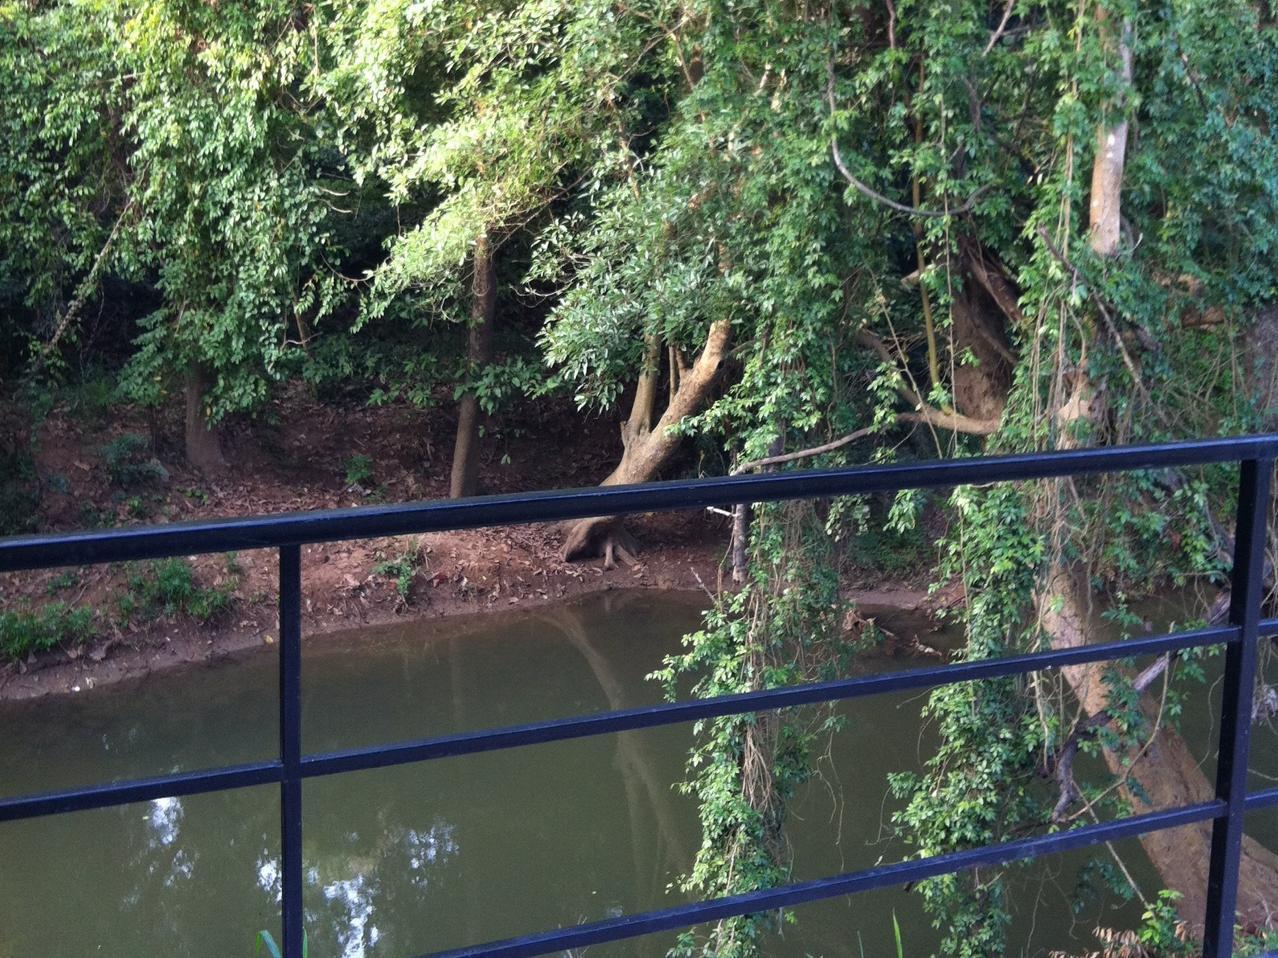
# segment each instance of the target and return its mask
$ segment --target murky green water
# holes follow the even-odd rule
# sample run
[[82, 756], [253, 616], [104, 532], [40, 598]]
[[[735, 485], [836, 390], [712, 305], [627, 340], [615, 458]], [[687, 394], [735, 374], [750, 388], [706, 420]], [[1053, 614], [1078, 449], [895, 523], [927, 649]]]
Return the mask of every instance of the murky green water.
[[[306, 922], [314, 958], [396, 958], [676, 903], [685, 897], [671, 886], [692, 861], [699, 839], [694, 806], [671, 787], [681, 778], [691, 732], [682, 725], [307, 782], [305, 792]], [[252, 954], [255, 932], [278, 926], [277, 791], [261, 788], [0, 826], [0, 956], [232, 956]], [[608, 593], [573, 605], [464, 623], [420, 622], [311, 644], [304, 657], [305, 749], [317, 751], [658, 702], [660, 689], [643, 679], [699, 620], [695, 598], [649, 593]], [[68, 785], [269, 757], [276, 738], [274, 656], [270, 652], [245, 661], [166, 675], [138, 684], [0, 710], [0, 792], [9, 796]], [[932, 743], [918, 716], [925, 697], [915, 694], [852, 702], [822, 775], [795, 803], [790, 831], [798, 878], [816, 877], [899, 859], [905, 850], [890, 839], [887, 773], [916, 767]], [[916, 895], [894, 889], [799, 909], [799, 921], [767, 949], [780, 957], [894, 954], [892, 920], [900, 921], [907, 956], [928, 955], [937, 942]], [[1132, 922], [1140, 907], [1100, 901], [1076, 917], [1068, 909], [1080, 859], [1033, 869], [1017, 890], [1016, 954], [1082, 946], [1094, 924]], [[656, 936], [589, 953], [660, 958], [672, 939]], [[912, 661], [869, 657], [859, 666], [868, 671], [912, 666]], [[1138, 853], [1129, 857], [1139, 880], [1154, 882]], [[1262, 732], [1257, 750], [1274, 758], [1274, 735]], [[1207, 726], [1190, 715], [1191, 732], [1206, 742]]]

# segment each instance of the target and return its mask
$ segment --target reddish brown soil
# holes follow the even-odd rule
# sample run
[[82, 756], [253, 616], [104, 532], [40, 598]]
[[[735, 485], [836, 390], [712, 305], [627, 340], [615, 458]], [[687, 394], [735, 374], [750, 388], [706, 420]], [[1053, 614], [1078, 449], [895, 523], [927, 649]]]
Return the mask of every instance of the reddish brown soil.
[[[223, 441], [231, 468], [222, 476], [205, 477], [183, 466], [176, 421], [153, 422], [133, 413], [94, 429], [77, 422], [64, 410], [55, 410], [39, 431], [38, 473], [46, 479], [40, 527], [59, 532], [97, 524], [155, 523], [440, 498], [447, 493], [451, 427], [444, 415], [400, 407], [325, 406], [299, 389], [275, 402], [259, 422], [234, 424]], [[605, 570], [598, 564], [562, 562], [558, 528], [524, 526], [310, 545], [303, 550], [304, 630], [310, 636], [405, 616], [449, 616], [532, 605], [605, 588], [715, 588], [727, 521], [710, 513], [640, 516], [630, 523], [642, 546], [639, 566]], [[61, 570], [0, 575], [0, 608], [28, 608], [54, 599], [99, 610], [100, 636], [81, 647], [28, 657], [25, 662], [0, 665], [0, 699], [17, 699], [87, 688], [172, 664], [211, 660], [276, 640], [276, 555], [270, 550], [192, 558], [196, 581], [203, 587], [232, 587], [235, 597], [230, 611], [204, 626], [180, 615], [122, 628], [112, 613], [129, 571], [116, 565], [73, 569], [73, 583], [55, 589]], [[599, 481], [620, 452], [615, 425], [601, 419], [583, 420], [575, 414], [522, 422], [523, 433], [490, 436], [479, 475], [483, 492], [582, 486]], [[126, 431], [150, 436], [168, 481], [137, 489], [113, 489], [100, 449]], [[392, 578], [373, 569], [409, 553], [418, 566], [407, 599], [399, 596]], [[356, 453], [370, 458], [373, 472], [363, 488], [347, 484], [346, 463]]]

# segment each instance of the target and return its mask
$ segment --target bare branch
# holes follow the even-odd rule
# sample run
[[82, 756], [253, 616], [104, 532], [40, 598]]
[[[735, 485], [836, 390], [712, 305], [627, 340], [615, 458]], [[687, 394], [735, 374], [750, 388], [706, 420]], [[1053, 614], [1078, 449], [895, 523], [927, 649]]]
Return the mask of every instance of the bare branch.
[[134, 205], [131, 197], [122, 210], [97, 255], [89, 271], [78, 287], [74, 298], [56, 324], [54, 332], [41, 350], [34, 364], [34, 369], [38, 370], [46, 365], [87, 300], [95, 285], [97, 276], [117, 238], [125, 218]]
[[747, 462], [738, 466], [731, 472], [734, 476], [745, 472], [786, 463], [827, 453], [851, 444], [874, 433], [877, 427], [865, 427], [833, 441], [817, 446], [789, 453], [764, 458]]
[[[1099, 712], [1082, 722], [1068, 738], [1056, 759], [1054, 771], [1060, 790], [1058, 801], [1052, 812], [1051, 820], [1055, 823], [1063, 823], [1066, 819], [1065, 814], [1071, 805], [1082, 797], [1073, 776], [1073, 766], [1082, 740], [1095, 736], [1101, 728], [1109, 724], [1113, 718], [1113, 714], [1107, 710]], [[1165, 673], [1171, 662], [1171, 655], [1166, 653], [1141, 672], [1133, 682], [1133, 689], [1138, 696], [1143, 694], [1157, 679]]]
[[[930, 218], [941, 218], [955, 216], [968, 212], [990, 187], [982, 186], [975, 191], [964, 204], [951, 210], [929, 210], [912, 207], [893, 200], [874, 189], [855, 176], [847, 166], [838, 145], [837, 135], [831, 134], [831, 151], [836, 167], [844, 178], [856, 189], [865, 196], [898, 212], [912, 216]], [[836, 109], [834, 90], [835, 82], [834, 65], [831, 60], [827, 65], [827, 97], [832, 116]]]
[[986, 46], [982, 52], [982, 57], [987, 56], [993, 49], [1003, 35], [1015, 4], [1015, 0], [1007, 0], [1006, 5], [1001, 20], [996, 29], [991, 36]]

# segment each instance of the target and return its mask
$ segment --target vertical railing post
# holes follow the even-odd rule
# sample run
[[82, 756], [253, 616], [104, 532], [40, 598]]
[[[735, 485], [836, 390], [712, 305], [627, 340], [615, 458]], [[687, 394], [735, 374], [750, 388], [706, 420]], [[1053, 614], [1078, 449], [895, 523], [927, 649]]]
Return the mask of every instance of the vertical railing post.
[[281, 889], [282, 945], [284, 958], [302, 958], [304, 926], [303, 917], [301, 756], [301, 707], [300, 684], [301, 654], [301, 589], [300, 546], [288, 545], [279, 549], [279, 624], [280, 646], [279, 673], [279, 712], [280, 758], [283, 772], [281, 783]]
[[1204, 933], [1204, 958], [1232, 958], [1242, 843], [1258, 640], [1258, 627], [1264, 584], [1266, 534], [1273, 459], [1242, 461], [1239, 487], [1235, 545], [1231, 585], [1230, 622], [1241, 630], [1239, 639], [1227, 646], [1215, 795], [1227, 804], [1226, 814], [1213, 823]]

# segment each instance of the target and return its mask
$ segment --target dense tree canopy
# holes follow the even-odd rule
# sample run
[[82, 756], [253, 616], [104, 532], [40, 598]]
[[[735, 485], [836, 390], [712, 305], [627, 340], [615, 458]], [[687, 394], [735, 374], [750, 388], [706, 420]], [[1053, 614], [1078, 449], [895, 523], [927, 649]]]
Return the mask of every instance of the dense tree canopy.
[[[605, 482], [641, 482], [690, 468], [678, 452], [695, 442], [702, 471], [723, 472], [1182, 438], [1273, 428], [1278, 320], [1278, 36], [1267, 5], [1246, 0], [488, 0], [0, 1], [0, 331], [13, 381], [66, 376], [65, 359], [92, 347], [118, 366], [131, 401], [163, 406], [185, 392], [188, 453], [201, 468], [218, 468], [217, 422], [259, 411], [283, 382], [357, 381], [368, 400], [460, 405], [453, 493], [474, 492], [472, 457], [484, 416], [517, 398], [569, 392], [582, 412], [616, 415], [626, 450]], [[1080, 643], [1100, 612], [1129, 628], [1128, 603], [1165, 583], [1220, 588], [1228, 561], [1229, 473], [1202, 473], [960, 490], [937, 505], [947, 519], [939, 581], [962, 583], [968, 658]], [[940, 690], [928, 706], [943, 743], [923, 774], [897, 777], [898, 828], [925, 855], [1158, 802], [1161, 783], [1194, 793], [1207, 786], [1146, 680], [1097, 667], [1023, 685], [995, 682]], [[732, 562], [736, 580], [664, 675], [715, 695], [829, 673], [845, 661], [838, 571], [850, 535], [871, 520], [865, 500], [737, 511]], [[718, 721], [703, 731], [687, 785], [701, 800], [705, 842], [687, 883], [703, 894], [735, 893], [784, 879], [784, 801], [811, 771], [811, 746], [830, 722], [821, 714]], [[1007, 916], [1001, 875], [934, 880], [922, 889], [954, 955], [999, 954]], [[1145, 846], [1191, 926], [1201, 923], [1203, 834], [1177, 848]], [[1278, 896], [1278, 856], [1252, 847], [1241, 900], [1247, 922], [1263, 922]], [[637, 547], [617, 521], [593, 520], [564, 531], [569, 555], [630, 555]], [[767, 918], [732, 921], [679, 947], [721, 955], [756, 954]], [[125, 296], [134, 307], [108, 346], [80, 338], [84, 304]], [[1099, 748], [1120, 782], [1073, 782], [1063, 757]], [[885, 520], [901, 528], [917, 521], [922, 500], [900, 495]]]

